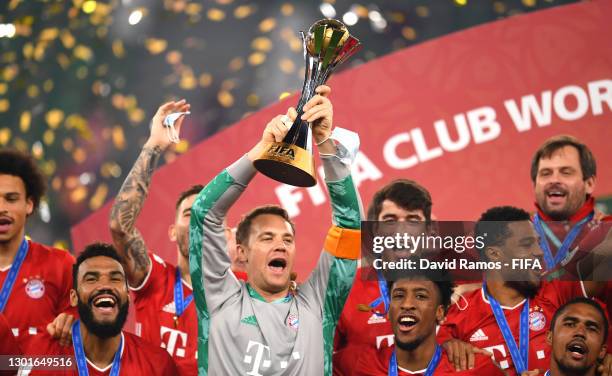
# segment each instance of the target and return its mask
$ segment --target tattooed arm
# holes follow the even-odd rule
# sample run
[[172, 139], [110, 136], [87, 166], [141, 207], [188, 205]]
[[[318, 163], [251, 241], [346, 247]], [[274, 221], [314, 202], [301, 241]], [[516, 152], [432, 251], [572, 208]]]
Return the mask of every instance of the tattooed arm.
[[[164, 118], [170, 113], [188, 111], [190, 106], [184, 100], [176, 102], [168, 102], [159, 108], [151, 123], [151, 133], [140, 154], [118, 193], [111, 211], [110, 222], [110, 228], [114, 244], [120, 254], [125, 259], [128, 279], [130, 286], [140, 286], [148, 272], [151, 261], [148, 256], [147, 249], [143, 237], [135, 226], [135, 222], [139, 215], [149, 191], [152, 176], [161, 154], [170, 144], [163, 122]], [[179, 133], [184, 117], [180, 117], [175, 123], [175, 128]]]
[[147, 274], [150, 263], [143, 237], [135, 226], [135, 222], [142, 208], [144, 201], [147, 196], [152, 175], [162, 150], [158, 145], [154, 147], [144, 147], [133, 167], [123, 184], [116, 198], [111, 211], [110, 227], [115, 247], [124, 259], [127, 265], [127, 274], [130, 286], [139, 286]]

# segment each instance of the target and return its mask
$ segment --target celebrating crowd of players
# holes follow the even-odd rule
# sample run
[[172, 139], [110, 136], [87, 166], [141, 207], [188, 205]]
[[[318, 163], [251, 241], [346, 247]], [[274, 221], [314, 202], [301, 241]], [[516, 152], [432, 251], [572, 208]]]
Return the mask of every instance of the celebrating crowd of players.
[[[152, 119], [150, 136], [115, 199], [109, 222], [114, 245], [99, 243], [88, 245], [75, 260], [70, 253], [34, 242], [25, 236], [26, 218], [35, 211], [45, 191], [44, 179], [30, 156], [14, 151], [0, 150], [0, 355], [0, 374], [18, 374], [167, 375], [441, 375], [612, 375], [612, 358], [607, 353], [611, 301], [607, 279], [612, 241], [612, 218], [594, 210], [596, 161], [588, 148], [572, 136], [558, 136], [546, 141], [534, 155], [531, 171], [536, 203], [535, 215], [508, 205], [488, 209], [476, 223], [475, 234], [488, 234], [478, 254], [483, 260], [540, 259], [548, 272], [526, 271], [517, 282], [506, 269], [486, 271], [482, 283], [454, 284], [445, 273], [424, 270], [387, 281], [380, 272], [374, 280], [364, 278], [367, 266], [358, 267], [362, 210], [359, 195], [351, 177], [346, 138], [350, 132], [334, 132], [330, 88], [321, 85], [300, 116], [312, 124], [312, 137], [321, 157], [332, 208], [332, 222], [316, 267], [307, 280], [299, 285], [293, 281], [296, 230], [285, 210], [273, 205], [259, 207], [246, 214], [233, 232], [227, 226], [225, 216], [256, 174], [253, 162], [270, 142], [282, 141], [297, 114], [293, 108], [269, 121], [258, 144], [204, 186], [192, 186], [179, 196], [168, 236], [177, 245], [176, 265], [150, 251], [135, 224], [146, 198], [158, 158], [170, 145], [163, 122], [168, 114], [190, 110], [185, 100], [163, 104]], [[427, 228], [432, 221], [432, 200], [428, 190], [412, 180], [393, 180], [374, 195], [366, 217], [372, 221], [421, 223]], [[37, 356], [63, 356], [74, 361], [70, 368], [46, 370], [26, 362], [14, 367], [14, 360]], [[135, 334], [123, 330], [130, 302], [136, 308]], [[184, 119], [180, 117], [174, 125], [179, 133]]]

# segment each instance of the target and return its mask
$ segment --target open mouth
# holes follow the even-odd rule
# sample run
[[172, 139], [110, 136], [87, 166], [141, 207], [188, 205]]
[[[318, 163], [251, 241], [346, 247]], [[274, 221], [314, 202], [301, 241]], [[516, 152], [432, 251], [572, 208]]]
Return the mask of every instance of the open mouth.
[[287, 261], [283, 258], [273, 258], [268, 264], [268, 266], [272, 271], [277, 272], [283, 272], [285, 269], [287, 265]]
[[9, 227], [13, 222], [10, 218], [6, 217], [0, 217], [0, 232], [2, 232], [7, 231]]
[[574, 341], [569, 344], [568, 343], [567, 350], [573, 359], [578, 360], [584, 359], [588, 350], [587, 346], [586, 345], [583, 341]]
[[117, 305], [117, 300], [114, 296], [105, 294], [95, 297], [92, 302], [92, 306], [96, 309], [103, 313], [112, 313]]
[[411, 314], [404, 314], [399, 317], [398, 322], [400, 331], [405, 332], [412, 330], [416, 325], [419, 321], [417, 317]]
[[565, 190], [557, 189], [546, 190], [546, 196], [548, 200], [554, 203], [555, 202], [560, 202], [566, 199], [567, 193]]

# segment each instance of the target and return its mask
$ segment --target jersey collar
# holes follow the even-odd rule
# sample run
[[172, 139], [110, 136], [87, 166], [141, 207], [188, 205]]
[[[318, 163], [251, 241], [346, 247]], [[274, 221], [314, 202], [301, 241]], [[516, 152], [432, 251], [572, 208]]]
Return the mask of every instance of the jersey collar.
[[[577, 222], [586, 217], [593, 212], [594, 208], [594, 196], [588, 195], [587, 199], [583, 205], [583, 206], [579, 208], [577, 212], [572, 215], [569, 219], [569, 222], [572, 223]], [[544, 213], [537, 203], [535, 203], [536, 208], [539, 215], [544, 221], [554, 221], [549, 216]]]
[[[525, 299], [523, 300], [515, 305], [516, 306], [511, 307], [500, 305], [501, 308], [507, 310], [513, 310], [523, 305], [527, 300], [528, 299]], [[484, 287], [481, 287], [481, 292], [482, 298], [485, 303], [490, 305], [490, 303], [486, 296], [484, 289]]]
[[[246, 286], [247, 289], [250, 297], [260, 301], [267, 302], [263, 297], [261, 294], [260, 294], [247, 283]], [[275, 304], [284, 303], [291, 301], [293, 295], [289, 293], [287, 296], [283, 297], [269, 303]]]

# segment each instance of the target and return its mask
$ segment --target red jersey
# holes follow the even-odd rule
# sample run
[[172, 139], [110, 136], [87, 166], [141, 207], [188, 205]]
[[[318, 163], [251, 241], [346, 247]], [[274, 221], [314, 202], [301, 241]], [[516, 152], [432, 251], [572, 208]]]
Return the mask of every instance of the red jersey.
[[[350, 375], [353, 376], [387, 376], [389, 364], [394, 348], [393, 346], [377, 350], [371, 347], [361, 353], [357, 353], [353, 355], [353, 362], [355, 362], [355, 357], [358, 357], [355, 368]], [[470, 376], [504, 376], [503, 371], [496, 366], [489, 357], [479, 354], [475, 354], [475, 364], [473, 369], [461, 371], [456, 371], [454, 365], [448, 360], [448, 356], [443, 349], [442, 355], [433, 375], [438, 376], [447, 375]], [[420, 376], [425, 374], [425, 370], [417, 371], [410, 371], [398, 367], [398, 376]]]
[[[165, 349], [173, 358], [181, 375], [197, 375], [197, 337], [198, 333], [197, 316], [194, 301], [190, 303], [180, 317], [175, 321], [175, 306], [174, 291], [177, 267], [166, 262], [162, 258], [150, 252], [151, 268], [140, 286], [135, 288], [130, 288], [134, 295], [134, 303], [136, 314], [136, 334], [148, 342]], [[182, 278], [181, 285], [184, 299], [192, 294], [192, 287]]]
[[368, 305], [381, 296], [377, 280], [363, 280], [363, 268], [358, 268], [356, 274], [353, 285], [345, 304], [339, 320], [334, 338], [333, 375], [351, 375], [352, 370], [355, 366], [355, 355], [367, 350], [373, 350], [384, 349], [394, 344], [393, 332], [382, 303], [376, 308], [377, 314], [371, 311], [367, 312], [358, 309], [359, 305]]
[[[612, 216], [608, 215], [597, 221], [591, 221], [584, 225], [582, 229], [570, 247], [567, 255], [565, 259], [551, 271], [546, 274], [548, 279], [576, 280], [580, 279], [577, 267], [578, 262], [586, 256], [592, 249], [603, 241], [607, 234], [612, 228]], [[579, 210], [566, 221], [554, 221], [549, 217], [536, 205], [537, 212], [540, 217], [561, 243], [575, 224], [585, 218], [594, 213], [594, 198], [591, 196]], [[612, 317], [612, 294], [607, 294], [607, 298], [603, 302], [608, 313], [608, 317]], [[548, 237], [546, 239], [552, 252], [553, 258], [557, 253], [557, 246]], [[612, 335], [608, 339], [608, 347], [612, 346]], [[612, 281], [608, 281], [606, 289], [612, 288]]]
[[[130, 376], [137, 375], [149, 375], [172, 376], [177, 375], [177, 369], [172, 359], [167, 352], [160, 348], [148, 343], [135, 335], [127, 332], [122, 332], [123, 340], [123, 346], [121, 356], [121, 360], [120, 375]], [[43, 371], [33, 370], [29, 375], [55, 375], [59, 376], [70, 375], [78, 375], [73, 346], [61, 346], [47, 334], [36, 337], [36, 339], [30, 341], [30, 346], [26, 351], [26, 355], [41, 355], [56, 356], [60, 355], [73, 357], [74, 368], [69, 370]], [[90, 376], [97, 376], [110, 375], [111, 365], [103, 369], [97, 367], [87, 359], [88, 372]]]
[[22, 353], [19, 345], [16, 339], [13, 335], [10, 325], [6, 319], [3, 314], [0, 313], [0, 338], [3, 338], [0, 342], [0, 355], [21, 355]]
[[[0, 312], [0, 355], [22, 355], [22, 352], [18, 343], [16, 339], [13, 335], [9, 324], [5, 317]], [[16, 371], [0, 370], [0, 376], [4, 376], [15, 375]]]
[[[488, 300], [482, 288], [467, 294], [450, 307], [444, 323], [440, 326], [437, 337], [440, 344], [451, 338], [456, 338], [493, 353], [495, 361], [512, 376], [516, 373], [510, 353], [499, 328]], [[529, 350], [528, 369], [548, 369], [550, 362], [550, 348], [546, 341], [546, 333], [549, 328], [553, 315], [560, 306], [575, 297], [584, 295], [581, 282], [559, 281], [543, 282], [535, 298], [529, 300]], [[502, 306], [509, 326], [518, 345], [519, 341], [518, 335], [521, 311], [525, 300], [514, 307], [506, 307]]]
[[[55, 319], [57, 315], [69, 309], [70, 305], [69, 297], [72, 286], [72, 266], [75, 262], [74, 258], [69, 252], [40, 244], [29, 240], [29, 249], [17, 276], [3, 313], [10, 325], [12, 331], [23, 349], [27, 347], [27, 343], [32, 337], [46, 332], [46, 326]], [[5, 282], [10, 266], [0, 270], [0, 286]]]

